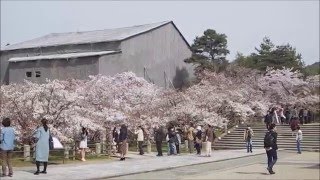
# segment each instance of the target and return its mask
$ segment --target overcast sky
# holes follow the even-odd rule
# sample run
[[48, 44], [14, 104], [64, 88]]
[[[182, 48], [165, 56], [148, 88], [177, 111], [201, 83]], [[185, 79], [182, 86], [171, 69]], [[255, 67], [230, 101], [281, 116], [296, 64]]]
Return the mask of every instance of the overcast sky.
[[172, 1], [153, 1], [149, 2], [145, 1], [115, 1], [111, 2], [103, 1], [46, 1], [42, 2], [38, 1], [1, 1], [1, 47], [8, 43], [12, 44], [28, 40], [51, 33], [94, 30], [105, 29], [150, 23], [171, 20], [175, 23], [190, 44], [192, 44], [194, 38], [201, 35], [203, 31], [209, 28], [214, 29], [218, 32], [226, 34], [228, 38], [228, 47], [231, 53], [227, 58], [233, 60], [237, 51], [247, 55], [254, 51], [254, 47], [259, 46], [264, 36], [268, 36], [277, 45], [289, 43], [295, 47], [301, 53], [306, 64], [311, 64], [319, 60], [319, 1], [261, 1], [257, 2], [251, 1]]

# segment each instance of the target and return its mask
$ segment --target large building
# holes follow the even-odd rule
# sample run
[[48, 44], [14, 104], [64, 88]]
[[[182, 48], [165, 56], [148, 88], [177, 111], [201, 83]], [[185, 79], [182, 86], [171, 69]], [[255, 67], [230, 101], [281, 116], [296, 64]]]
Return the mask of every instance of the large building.
[[60, 33], [54, 33], [41, 37], [20, 43], [9, 45], [1, 49], [1, 71], [0, 76], [1, 84], [18, 83], [22, 82], [26, 79], [35, 82], [42, 83], [49, 79], [59, 79], [63, 80], [68, 78], [87, 79], [89, 75], [95, 75], [99, 74], [108, 75], [112, 75], [127, 71], [132, 71], [138, 76], [146, 78], [149, 81], [161, 86], [168, 86], [175, 79], [180, 79], [177, 76], [188, 73], [189, 77], [193, 77], [193, 68], [190, 64], [186, 64], [183, 60], [191, 56], [191, 51], [188, 43], [172, 21], [163, 22], [122, 28], [82, 32]]

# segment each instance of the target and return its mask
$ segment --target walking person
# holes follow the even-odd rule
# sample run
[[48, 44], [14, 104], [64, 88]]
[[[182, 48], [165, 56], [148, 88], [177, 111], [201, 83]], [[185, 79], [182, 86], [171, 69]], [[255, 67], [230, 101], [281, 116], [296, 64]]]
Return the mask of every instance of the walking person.
[[0, 148], [2, 151], [2, 177], [4, 177], [7, 175], [6, 170], [8, 166], [9, 171], [8, 176], [11, 177], [13, 176], [12, 160], [12, 156], [14, 147], [15, 134], [14, 129], [10, 126], [11, 124], [11, 122], [9, 118], [4, 118], [2, 122], [3, 128], [1, 129], [0, 140]]
[[300, 128], [300, 126], [298, 126], [297, 129], [296, 137], [297, 149], [297, 153], [300, 154], [301, 154], [301, 142], [303, 137], [302, 132]]
[[268, 165], [267, 169], [270, 174], [275, 174], [274, 170], [273, 172], [273, 167], [275, 164], [277, 160], [277, 152], [278, 148], [277, 143], [277, 138], [276, 125], [273, 123], [272, 123], [269, 128], [269, 130], [266, 134], [264, 138], [264, 148], [265, 148], [268, 160]]
[[144, 137], [144, 133], [142, 127], [143, 126], [138, 126], [138, 130], [135, 131], [135, 133], [137, 136], [138, 146], [139, 150], [139, 154], [142, 155], [144, 154], [143, 147]]
[[247, 153], [251, 152], [252, 154], [252, 138], [254, 133], [253, 132], [252, 128], [248, 125], [244, 132], [244, 140], [246, 143]]
[[120, 161], [124, 161], [125, 160], [125, 156], [127, 152], [127, 141], [128, 137], [127, 128], [125, 124], [122, 124], [120, 130], [119, 137], [118, 141], [119, 139], [120, 155]]
[[194, 137], [195, 139], [194, 130], [193, 123], [190, 123], [190, 125], [187, 131], [188, 148], [190, 154], [194, 153], [193, 152], [194, 146]]
[[82, 127], [82, 130], [80, 136], [81, 139], [79, 147], [80, 149], [81, 157], [81, 161], [86, 161], [85, 157], [85, 153], [87, 146], [88, 132], [86, 128], [84, 127]]
[[197, 126], [197, 130], [195, 138], [195, 147], [197, 151], [197, 155], [201, 155], [202, 141], [202, 133], [201, 126]]
[[207, 128], [205, 132], [205, 140], [207, 144], [206, 148], [206, 152], [205, 156], [211, 157], [212, 148], [212, 144], [214, 140], [214, 136], [215, 138], [213, 127], [209, 124], [208, 123]]
[[[47, 169], [49, 153], [49, 142], [50, 134], [49, 129], [47, 125], [47, 119], [44, 118], [41, 120], [42, 126], [38, 127], [35, 134], [34, 135], [34, 136], [36, 140], [36, 154], [35, 152], [36, 158], [36, 163], [37, 171], [33, 174], [35, 175], [39, 175], [39, 173], [47, 174]], [[44, 167], [43, 171], [40, 172], [40, 163], [43, 163]]]
[[162, 149], [162, 143], [165, 137], [165, 134], [163, 128], [158, 126], [155, 126], [154, 135], [154, 139], [156, 143], [156, 148], [158, 153], [157, 156], [163, 156]]

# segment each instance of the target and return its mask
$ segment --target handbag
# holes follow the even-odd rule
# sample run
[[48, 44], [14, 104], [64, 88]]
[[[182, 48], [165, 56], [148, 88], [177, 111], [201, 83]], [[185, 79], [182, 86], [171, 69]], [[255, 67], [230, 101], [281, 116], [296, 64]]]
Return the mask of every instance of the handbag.
[[53, 138], [52, 137], [50, 133], [49, 138], [49, 150], [53, 150], [54, 148]]

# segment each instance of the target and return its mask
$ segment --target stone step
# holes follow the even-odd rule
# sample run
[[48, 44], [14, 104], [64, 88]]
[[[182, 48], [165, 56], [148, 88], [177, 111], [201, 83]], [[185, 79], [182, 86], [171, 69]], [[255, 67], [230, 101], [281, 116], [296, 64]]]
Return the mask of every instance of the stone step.
[[[242, 148], [247, 146], [244, 144], [240, 145], [226, 144], [216, 144], [212, 146], [215, 147], [235, 147]], [[280, 148], [291, 147], [295, 147], [296, 149], [296, 144], [278, 144], [278, 147]], [[318, 149], [320, 148], [319, 146], [305, 145], [304, 146], [302, 143], [301, 148], [313, 148]], [[262, 144], [253, 144], [253, 147], [262, 147], [262, 149], [264, 145]]]
[[[223, 141], [215, 143], [218, 144], [223, 144], [240, 145], [245, 144], [245, 142], [230, 142]], [[318, 146], [320, 147], [319, 143], [317, 142], [301, 142], [301, 144], [306, 145], [314, 146]], [[281, 142], [277, 142], [278, 145], [283, 144], [281, 145], [286, 144], [296, 144], [296, 142], [295, 141], [291, 142], [283, 142], [279, 141]], [[253, 141], [253, 144], [263, 144], [263, 141]]]

